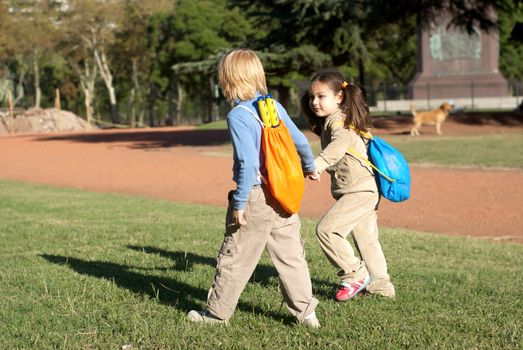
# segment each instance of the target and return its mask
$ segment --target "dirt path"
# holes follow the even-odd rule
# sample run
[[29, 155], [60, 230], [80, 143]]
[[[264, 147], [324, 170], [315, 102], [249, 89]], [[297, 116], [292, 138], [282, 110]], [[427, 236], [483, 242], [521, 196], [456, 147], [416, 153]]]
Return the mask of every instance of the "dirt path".
[[[226, 206], [226, 193], [234, 186], [231, 178], [232, 159], [228, 156], [217, 156], [215, 146], [229, 139], [225, 131], [200, 131], [189, 128], [163, 128], [165, 129], [122, 131], [100, 131], [90, 133], [31, 135], [0, 137], [0, 178], [98, 191], [136, 194], [177, 201]], [[523, 203], [523, 171], [434, 168], [419, 167], [413, 166], [412, 171], [412, 198], [404, 203], [393, 203], [383, 200], [380, 211], [380, 225], [385, 226], [456, 235], [475, 236], [498, 240], [523, 242], [523, 212], [520, 207]], [[326, 177], [321, 183], [307, 183], [306, 192], [301, 215], [317, 218], [333, 203], [329, 193], [329, 182]], [[501, 126], [471, 125], [466, 127], [462, 124], [451, 121], [442, 128], [446, 134], [464, 134], [492, 132], [514, 131], [514, 126]], [[387, 126], [383, 133], [405, 133], [409, 126], [396, 121], [394, 128]], [[430, 133], [432, 129], [428, 128], [421, 130]], [[517, 132], [523, 131], [519, 124]]]

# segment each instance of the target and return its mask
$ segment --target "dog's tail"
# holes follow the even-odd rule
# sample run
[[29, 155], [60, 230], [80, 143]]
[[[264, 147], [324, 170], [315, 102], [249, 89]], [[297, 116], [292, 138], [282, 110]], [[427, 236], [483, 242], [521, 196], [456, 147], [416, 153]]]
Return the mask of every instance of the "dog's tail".
[[417, 112], [416, 111], [414, 102], [413, 104], [412, 102], [410, 106], [410, 110], [411, 112], [413, 117], [416, 117]]

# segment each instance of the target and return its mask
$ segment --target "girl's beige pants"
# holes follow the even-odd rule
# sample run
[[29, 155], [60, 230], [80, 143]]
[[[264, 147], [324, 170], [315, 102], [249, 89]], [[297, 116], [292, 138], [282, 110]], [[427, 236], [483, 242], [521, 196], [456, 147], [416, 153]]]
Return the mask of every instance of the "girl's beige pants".
[[[387, 263], [378, 238], [377, 212], [376, 208], [379, 200], [379, 194], [374, 192], [359, 192], [342, 195], [336, 202], [323, 216], [317, 226], [316, 232], [320, 245], [331, 264], [340, 270], [337, 275], [344, 281], [351, 283], [365, 278], [370, 273], [371, 283], [370, 288], [378, 292], [383, 288], [387, 288], [387, 293], [394, 292], [392, 288], [387, 270]], [[347, 238], [351, 232], [358, 251], [362, 259], [358, 258]]]

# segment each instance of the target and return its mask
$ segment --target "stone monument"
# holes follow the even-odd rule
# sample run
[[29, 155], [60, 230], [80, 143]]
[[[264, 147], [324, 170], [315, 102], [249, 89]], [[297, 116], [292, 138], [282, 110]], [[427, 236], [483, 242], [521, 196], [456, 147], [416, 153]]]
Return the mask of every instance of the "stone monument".
[[428, 29], [418, 28], [418, 56], [417, 73], [409, 84], [409, 92], [412, 99], [431, 99], [472, 97], [509, 96], [508, 84], [498, 70], [499, 54], [499, 40], [497, 32], [486, 33], [476, 29], [470, 34], [464, 30], [448, 26], [450, 15], [441, 16], [440, 22]]

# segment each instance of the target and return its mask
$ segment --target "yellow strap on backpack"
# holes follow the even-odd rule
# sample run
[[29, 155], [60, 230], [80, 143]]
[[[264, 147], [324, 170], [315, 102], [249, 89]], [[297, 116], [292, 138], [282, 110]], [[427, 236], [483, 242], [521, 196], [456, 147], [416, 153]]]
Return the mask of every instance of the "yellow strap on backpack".
[[351, 147], [347, 149], [365, 162], [370, 166], [384, 177], [391, 182], [395, 182], [395, 180], [389, 177], [382, 172], [373, 164], [366, 158], [364, 157]]
[[[379, 173], [385, 178], [391, 182], [395, 182], [395, 180], [391, 178], [386, 175], [381, 171], [371, 162], [365, 157], [358, 153], [354, 148], [350, 147], [347, 150], [361, 159], [367, 164]], [[373, 136], [369, 133], [367, 133], [357, 129], [352, 125], [350, 125], [350, 128], [359, 133], [365, 137], [370, 140], [372, 140]], [[337, 122], [332, 126], [336, 126], [340, 124], [343, 126], [345, 124], [342, 122]]]

